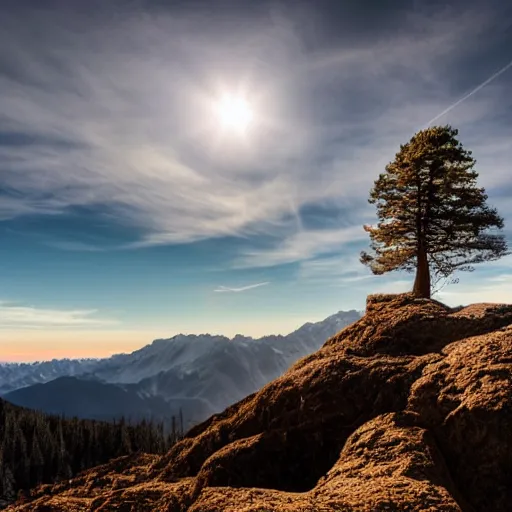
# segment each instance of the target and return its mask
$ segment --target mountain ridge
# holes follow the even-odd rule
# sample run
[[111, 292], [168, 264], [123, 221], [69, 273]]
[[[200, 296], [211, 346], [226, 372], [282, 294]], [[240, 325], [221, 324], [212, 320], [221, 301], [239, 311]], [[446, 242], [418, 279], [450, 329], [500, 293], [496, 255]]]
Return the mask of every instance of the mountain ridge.
[[[436, 302], [405, 295], [368, 297], [366, 315], [329, 339], [318, 351], [297, 361], [287, 372], [259, 390], [191, 429], [166, 455], [143, 461], [133, 458], [123, 458], [87, 472], [75, 480], [34, 490], [30, 503], [14, 510], [33, 512], [75, 510], [87, 511], [112, 510], [187, 512], [322, 512], [419, 511], [470, 512], [508, 512], [512, 494], [510, 479], [512, 472], [512, 385], [512, 305], [478, 304], [456, 310]], [[91, 488], [101, 474], [101, 483]]]
[[[95, 379], [104, 384], [104, 395], [111, 395], [116, 392], [109, 386], [115, 385], [133, 395], [135, 401], [150, 400], [156, 397], [164, 399], [169, 404], [169, 419], [181, 407], [186, 414], [185, 421], [188, 426], [195, 424], [255, 391], [287, 370], [289, 366], [299, 358], [315, 351], [331, 336], [341, 328], [359, 319], [360, 315], [356, 310], [336, 313], [319, 322], [305, 324], [287, 336], [271, 335], [256, 339], [240, 336], [231, 338], [217, 335], [177, 335], [167, 339], [159, 339], [129, 354], [120, 354], [94, 361], [86, 360], [83, 372], [75, 362], [71, 362], [72, 376], [81, 379]], [[49, 364], [43, 363], [44, 372], [39, 372], [39, 366], [28, 366], [29, 373], [21, 376], [16, 385], [30, 383], [23, 392], [15, 388], [16, 382], [3, 380], [0, 367], [0, 391], [17, 405], [30, 407], [39, 401], [34, 397], [41, 392], [40, 388], [32, 389], [34, 385], [53, 381], [65, 375], [66, 365], [58, 361], [56, 371]], [[68, 392], [64, 385], [59, 393], [58, 387], [48, 386], [48, 390], [52, 389], [52, 408], [46, 412], [64, 413], [75, 406], [69, 403]], [[81, 411], [81, 417], [104, 419], [92, 405], [88, 410]], [[74, 382], [75, 386], [84, 398], [83, 403], [93, 401], [85, 392], [85, 384]], [[118, 404], [113, 399], [111, 409], [115, 411]]]
[[[19, 389], [4, 395], [4, 399], [8, 402], [34, 410], [40, 410], [50, 414], [87, 419], [110, 421], [123, 417], [127, 420], [134, 420], [149, 419], [160, 420], [169, 415], [167, 409], [165, 401], [161, 398], [155, 397], [144, 399], [137, 394], [111, 384], [101, 382], [91, 379], [78, 378], [74, 376], [63, 376], [50, 381]], [[64, 392], [65, 400], [61, 399]], [[175, 411], [176, 416], [179, 411]]]
[[[237, 334], [231, 338], [220, 334], [205, 333], [201, 334], [184, 334], [180, 333], [168, 338], [156, 338], [151, 342], [129, 353], [117, 353], [107, 357], [87, 358], [54, 358], [48, 360], [29, 362], [0, 362], [0, 395], [6, 391], [1, 383], [6, 380], [10, 372], [23, 369], [38, 369], [42, 367], [50, 367], [55, 364], [57, 368], [53, 369], [53, 375], [49, 375], [46, 380], [50, 380], [55, 376], [63, 376], [79, 374], [78, 372], [80, 365], [85, 365], [86, 369], [80, 373], [88, 372], [88, 367], [93, 367], [99, 363], [119, 359], [127, 358], [143, 351], [149, 347], [171, 341], [177, 339], [187, 338], [191, 339], [196, 338], [215, 338], [224, 339], [230, 341], [262, 341], [270, 338], [279, 339], [284, 339], [299, 331], [305, 326], [322, 324], [326, 322], [335, 321], [341, 315], [351, 315], [352, 318], [360, 317], [362, 312], [353, 309], [346, 311], [341, 310], [317, 322], [307, 322], [294, 331], [286, 335], [265, 335], [258, 338]], [[59, 366], [67, 365], [62, 371], [66, 373], [59, 373]], [[33, 381], [28, 385], [41, 382], [42, 381]], [[16, 390], [23, 386], [17, 385]]]

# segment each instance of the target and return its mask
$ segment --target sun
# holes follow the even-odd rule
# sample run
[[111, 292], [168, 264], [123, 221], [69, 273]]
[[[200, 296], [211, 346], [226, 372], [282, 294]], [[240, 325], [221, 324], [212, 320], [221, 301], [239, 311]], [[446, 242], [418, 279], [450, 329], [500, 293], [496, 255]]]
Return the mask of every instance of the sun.
[[220, 123], [225, 129], [229, 129], [230, 131], [242, 133], [245, 132], [253, 120], [254, 116], [251, 106], [245, 98], [230, 95], [226, 95], [218, 102], [217, 111]]

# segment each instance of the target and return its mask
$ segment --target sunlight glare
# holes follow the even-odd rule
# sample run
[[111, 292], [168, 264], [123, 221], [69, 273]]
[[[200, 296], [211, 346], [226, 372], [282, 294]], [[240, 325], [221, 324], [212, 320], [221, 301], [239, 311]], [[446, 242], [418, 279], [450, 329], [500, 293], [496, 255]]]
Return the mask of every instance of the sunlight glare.
[[218, 105], [218, 112], [219, 118], [223, 126], [233, 131], [244, 132], [248, 127], [253, 119], [253, 112], [248, 102], [243, 97], [225, 96]]

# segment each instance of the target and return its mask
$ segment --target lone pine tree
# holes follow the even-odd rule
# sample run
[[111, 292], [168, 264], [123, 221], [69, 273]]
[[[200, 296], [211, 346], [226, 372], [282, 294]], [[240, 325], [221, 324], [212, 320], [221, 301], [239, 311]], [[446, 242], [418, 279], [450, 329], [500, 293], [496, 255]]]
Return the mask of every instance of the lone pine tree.
[[416, 133], [400, 150], [375, 182], [370, 194], [369, 202], [376, 205], [379, 222], [375, 226], [365, 225], [364, 229], [370, 234], [372, 254], [361, 252], [361, 261], [377, 274], [400, 269], [416, 273], [413, 292], [416, 296], [429, 298], [431, 294], [431, 270], [445, 279], [457, 270], [473, 270], [472, 264], [497, 259], [507, 254], [507, 246], [504, 236], [497, 232], [503, 228], [503, 219], [498, 215], [497, 210], [486, 205], [487, 196], [484, 189], [477, 186], [478, 173], [473, 169], [476, 161], [457, 139], [458, 131], [449, 126], [434, 126]]

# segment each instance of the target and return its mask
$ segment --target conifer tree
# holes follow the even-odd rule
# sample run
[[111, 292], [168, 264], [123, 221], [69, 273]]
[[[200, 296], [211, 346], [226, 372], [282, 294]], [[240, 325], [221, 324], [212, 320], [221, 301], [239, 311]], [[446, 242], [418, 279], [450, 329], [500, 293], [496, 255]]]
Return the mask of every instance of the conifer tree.
[[3, 475], [3, 480], [2, 484], [3, 490], [3, 497], [8, 500], [14, 499], [16, 495], [16, 482], [12, 471], [10, 466], [5, 466], [2, 471]]
[[416, 271], [413, 293], [417, 296], [429, 298], [431, 294], [431, 271], [444, 278], [448, 277], [457, 270], [473, 271], [473, 264], [497, 259], [507, 254], [507, 246], [504, 236], [498, 232], [503, 228], [503, 220], [494, 208], [487, 206], [485, 190], [478, 187], [476, 182], [478, 174], [474, 169], [476, 161], [457, 139], [458, 131], [449, 126], [434, 126], [416, 133], [407, 144], [401, 145], [400, 150], [375, 182], [370, 194], [369, 202], [376, 205], [379, 222], [374, 226], [363, 226], [370, 235], [372, 254], [361, 252], [361, 262], [369, 267], [375, 275], [394, 270]]
[[127, 425], [123, 420], [116, 424], [90, 420], [66, 419], [14, 406], [0, 399], [0, 507], [2, 500], [12, 501], [17, 495], [28, 496], [27, 490], [43, 482], [47, 483], [69, 478], [82, 470], [95, 465], [105, 463], [109, 459], [134, 452], [146, 452], [165, 453], [171, 445], [171, 440], [164, 436], [163, 425], [145, 421], [139, 424]]
[[132, 445], [128, 428], [125, 423], [123, 417], [119, 426], [119, 454], [128, 454], [132, 453]]
[[29, 466], [31, 473], [31, 477], [30, 481], [41, 482], [43, 478], [44, 460], [39, 444], [38, 438], [36, 432], [34, 432], [32, 442], [31, 452], [30, 457]]

